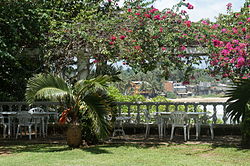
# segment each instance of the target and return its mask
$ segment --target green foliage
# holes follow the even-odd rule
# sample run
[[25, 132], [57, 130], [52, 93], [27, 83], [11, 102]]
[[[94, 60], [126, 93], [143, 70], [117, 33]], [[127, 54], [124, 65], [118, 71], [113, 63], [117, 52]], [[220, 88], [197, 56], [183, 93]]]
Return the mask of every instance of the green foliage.
[[176, 99], [177, 97], [175, 93], [173, 92], [166, 92], [166, 94], [167, 98]]

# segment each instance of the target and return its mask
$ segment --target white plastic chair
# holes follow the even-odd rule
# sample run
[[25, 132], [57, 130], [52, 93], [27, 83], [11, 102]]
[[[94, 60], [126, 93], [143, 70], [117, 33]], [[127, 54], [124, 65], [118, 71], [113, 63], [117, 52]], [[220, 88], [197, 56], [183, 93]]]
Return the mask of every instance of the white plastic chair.
[[198, 135], [200, 135], [201, 127], [204, 126], [208, 126], [211, 134], [211, 138], [212, 140], [214, 139], [214, 135], [213, 124], [212, 122], [210, 123], [207, 121], [213, 117], [211, 116], [203, 115], [205, 116], [201, 117], [200, 121], [195, 124], [196, 126], [196, 130], [198, 130]]
[[44, 129], [43, 133], [44, 131], [43, 135], [47, 135], [47, 126], [49, 117], [43, 116], [36, 116], [31, 114], [38, 113], [43, 113], [45, 112], [44, 109], [43, 109], [40, 107], [33, 107], [35, 108], [31, 108], [28, 112], [29, 113], [32, 115], [32, 119], [33, 121], [36, 125], [35, 132], [36, 130], [36, 137], [37, 135], [37, 126], [39, 126], [40, 134], [41, 137], [42, 129]]
[[31, 139], [31, 135], [32, 131], [31, 128], [33, 125], [37, 125], [32, 121], [32, 117], [31, 114], [26, 111], [20, 111], [22, 112], [18, 112], [17, 117], [16, 115], [18, 122], [17, 128], [16, 139], [18, 138], [19, 131], [20, 133], [21, 138], [22, 136], [22, 127], [28, 127], [29, 137], [30, 141]]
[[149, 136], [150, 132], [150, 126], [156, 124], [158, 125], [158, 131], [160, 137], [160, 125], [161, 125], [159, 120], [157, 115], [156, 117], [155, 115], [155, 118], [153, 119], [150, 114], [148, 109], [146, 109], [144, 110], [145, 122], [146, 127], [145, 138], [147, 138]]
[[171, 135], [170, 140], [172, 140], [174, 135], [174, 129], [177, 127], [182, 127], [184, 130], [184, 140], [187, 141], [186, 133], [188, 133], [188, 140], [190, 136], [189, 131], [189, 124], [187, 122], [187, 117], [186, 112], [176, 111], [174, 112], [172, 112], [171, 115], [172, 124]]
[[4, 120], [4, 116], [2, 115], [0, 115], [0, 124], [3, 125], [3, 138], [6, 138], [6, 134], [7, 126], [9, 125], [5, 124]]

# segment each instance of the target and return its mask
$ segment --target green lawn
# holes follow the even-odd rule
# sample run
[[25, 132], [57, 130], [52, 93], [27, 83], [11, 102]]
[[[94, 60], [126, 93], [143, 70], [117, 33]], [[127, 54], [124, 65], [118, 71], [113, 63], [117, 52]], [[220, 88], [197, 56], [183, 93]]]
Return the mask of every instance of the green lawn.
[[0, 146], [0, 165], [3, 166], [73, 166], [150, 166], [173, 165], [207, 166], [211, 165], [212, 166], [223, 165], [227, 166], [246, 165], [250, 165], [250, 150], [244, 150], [229, 146], [217, 146], [200, 144], [192, 145], [181, 144], [157, 145], [137, 145], [133, 144], [113, 145], [101, 145], [77, 149], [70, 149], [66, 146], [62, 145], [37, 144], [29, 145], [21, 144], [23, 145], [8, 145]]

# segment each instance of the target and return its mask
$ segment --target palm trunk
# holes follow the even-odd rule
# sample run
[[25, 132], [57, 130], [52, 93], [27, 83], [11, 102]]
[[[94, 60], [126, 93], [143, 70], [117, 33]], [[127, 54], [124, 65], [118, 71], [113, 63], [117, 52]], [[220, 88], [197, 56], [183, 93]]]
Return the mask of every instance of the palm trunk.
[[79, 80], [83, 79], [85, 80], [89, 74], [90, 72], [90, 68], [89, 57], [87, 56], [85, 51], [79, 51], [77, 58], [77, 79]]

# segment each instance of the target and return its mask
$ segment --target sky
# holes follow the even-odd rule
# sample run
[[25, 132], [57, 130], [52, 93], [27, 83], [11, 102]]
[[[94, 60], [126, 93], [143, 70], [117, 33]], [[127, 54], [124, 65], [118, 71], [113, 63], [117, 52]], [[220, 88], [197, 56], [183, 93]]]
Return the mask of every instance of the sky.
[[[219, 15], [219, 13], [226, 13], [226, 6], [228, 3], [232, 3], [232, 8], [234, 12], [240, 11], [240, 9], [244, 4], [245, 0], [186, 0], [186, 2], [188, 2], [194, 6], [194, 9], [192, 10], [184, 9], [188, 12], [191, 21], [198, 21], [204, 18], [208, 18], [212, 21], [215, 21], [215, 17]], [[154, 6], [156, 8], [160, 10], [164, 9], [165, 8], [173, 8], [171, 7], [179, 2], [179, 0], [157, 0]]]

